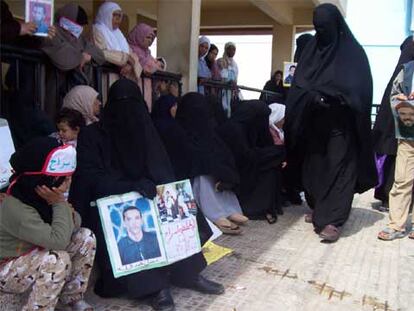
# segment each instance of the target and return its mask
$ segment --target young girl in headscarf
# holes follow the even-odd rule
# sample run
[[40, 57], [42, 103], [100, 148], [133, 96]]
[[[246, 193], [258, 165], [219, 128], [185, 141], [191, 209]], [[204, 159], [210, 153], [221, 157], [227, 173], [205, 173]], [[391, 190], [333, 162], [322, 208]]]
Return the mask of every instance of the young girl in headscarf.
[[[152, 44], [155, 38], [155, 33], [152, 27], [143, 23], [139, 23], [141, 24], [136, 25], [129, 34], [127, 39], [133, 52], [138, 58], [141, 66], [145, 74], [151, 74], [157, 71], [165, 69], [165, 64], [163, 61], [156, 59], [152, 56], [149, 48]], [[150, 113], [152, 109], [152, 82], [150, 78], [146, 78], [139, 81], [140, 88], [143, 92], [144, 98], [148, 107]]]
[[[135, 81], [140, 79], [142, 68], [137, 58], [130, 48], [125, 37], [119, 28], [121, 24], [123, 15], [121, 7], [117, 4], [113, 2], [104, 2], [99, 8], [93, 26], [93, 38], [96, 45], [103, 51], [106, 61], [120, 67], [120, 74]], [[119, 78], [117, 74], [110, 74], [110, 84], [111, 84]]]
[[42, 137], [34, 140], [12, 155], [10, 162], [15, 172], [11, 179], [8, 194], [2, 203], [0, 210], [0, 276], [0, 288], [1, 292], [20, 293], [30, 290], [30, 295], [22, 310], [54, 310], [57, 303], [61, 308], [79, 311], [93, 311], [92, 307], [83, 300], [84, 293], [86, 292], [95, 254], [96, 243], [94, 234], [88, 229], [80, 227], [80, 217], [66, 200], [64, 194], [69, 188], [70, 178], [76, 166], [76, 150], [70, 145], [61, 146], [54, 138]]

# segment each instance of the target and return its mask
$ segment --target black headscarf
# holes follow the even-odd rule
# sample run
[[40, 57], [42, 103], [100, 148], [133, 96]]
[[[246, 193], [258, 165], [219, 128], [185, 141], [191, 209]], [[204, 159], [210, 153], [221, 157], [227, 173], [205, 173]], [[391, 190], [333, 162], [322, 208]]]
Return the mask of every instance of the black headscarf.
[[379, 154], [396, 155], [397, 147], [397, 140], [395, 134], [395, 129], [394, 118], [391, 110], [390, 97], [392, 86], [394, 80], [402, 68], [402, 65], [410, 61], [414, 60], [414, 45], [413, 36], [408, 36], [400, 46], [401, 52], [398, 62], [384, 92], [379, 110], [373, 130], [374, 149]]
[[337, 7], [331, 4], [322, 4], [314, 10], [313, 22], [316, 30], [316, 35], [308, 44], [295, 72], [295, 78], [291, 87], [287, 101], [285, 130], [286, 134], [286, 141], [289, 149], [293, 150], [300, 139], [304, 134], [307, 119], [312, 116], [308, 114], [312, 111], [315, 104], [315, 97], [322, 95], [330, 101], [346, 105], [352, 112], [355, 130], [357, 134], [359, 151], [357, 191], [362, 192], [376, 185], [376, 175], [371, 136], [371, 122], [370, 118], [372, 101], [372, 79], [369, 64], [365, 52], [354, 37]]
[[294, 56], [294, 62], [299, 62], [299, 60], [308, 43], [310, 42], [313, 37], [313, 35], [309, 34], [303, 34], [297, 38], [296, 41], [296, 48]]
[[156, 184], [164, 183], [174, 181], [174, 176], [168, 156], [153, 124], [140, 90], [136, 83], [127, 79], [120, 79], [111, 86], [108, 97], [108, 102], [103, 111], [103, 127], [109, 134], [112, 146], [111, 157], [114, 167], [119, 170], [128, 178], [132, 180], [138, 180], [144, 177], [149, 179]]
[[239, 183], [239, 178], [232, 155], [223, 141], [216, 134], [213, 127], [211, 107], [204, 96], [198, 93], [191, 92], [186, 94], [181, 100], [178, 105], [176, 119], [185, 132], [191, 149], [191, 172], [189, 177], [204, 175], [212, 175], [219, 181], [225, 182], [232, 185]]
[[190, 153], [191, 151], [186, 133], [170, 113], [170, 109], [177, 103], [177, 98], [171, 95], [160, 96], [155, 103], [151, 115], [155, 126], [163, 142], [173, 167], [175, 175], [178, 180], [181, 180], [189, 177], [191, 168], [191, 157]]
[[63, 181], [65, 177], [56, 178], [51, 176], [41, 175], [21, 175], [26, 172], [37, 172], [41, 171], [48, 155], [50, 151], [60, 146], [60, 144], [56, 139], [48, 137], [40, 137], [34, 139], [25, 145], [11, 156], [10, 162], [15, 172], [10, 179], [11, 184], [16, 179], [16, 183], [12, 185], [10, 194], [21, 201], [37, 210], [43, 221], [50, 224], [52, 221], [53, 211], [51, 206], [35, 192], [35, 187], [38, 186], [44, 185], [48, 187], [58, 187]]

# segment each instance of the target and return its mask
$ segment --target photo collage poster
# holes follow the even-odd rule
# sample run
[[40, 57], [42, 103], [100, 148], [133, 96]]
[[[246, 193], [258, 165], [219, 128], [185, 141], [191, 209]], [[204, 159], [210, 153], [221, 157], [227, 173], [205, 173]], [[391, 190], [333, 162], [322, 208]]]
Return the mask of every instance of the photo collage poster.
[[32, 22], [37, 25], [37, 29], [34, 35], [46, 37], [48, 35], [49, 27], [53, 25], [54, 5], [54, 0], [25, 0], [25, 22]]
[[283, 65], [283, 86], [286, 87], [290, 87], [292, 83], [294, 75], [296, 69], [297, 63], [293, 62], [284, 62]]
[[406, 101], [401, 101], [396, 104], [392, 106], [392, 110], [394, 118], [396, 139], [401, 139], [414, 141], [414, 100], [408, 100]]
[[161, 267], [191, 256], [201, 251], [201, 247], [196, 218], [197, 210], [189, 179], [173, 183], [157, 186], [157, 196], [152, 200], [143, 197], [137, 192], [132, 192], [120, 195], [115, 195], [97, 200], [97, 204], [114, 275], [115, 278], [145, 270]]

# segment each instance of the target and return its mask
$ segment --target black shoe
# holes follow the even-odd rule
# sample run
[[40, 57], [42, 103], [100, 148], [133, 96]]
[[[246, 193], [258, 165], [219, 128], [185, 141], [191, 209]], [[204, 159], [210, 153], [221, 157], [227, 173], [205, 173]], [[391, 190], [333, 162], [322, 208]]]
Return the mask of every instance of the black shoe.
[[154, 296], [151, 301], [151, 305], [154, 310], [159, 311], [175, 311], [175, 305], [169, 289], [166, 288], [161, 290], [156, 294]]
[[175, 283], [176, 286], [180, 287], [187, 288], [203, 293], [207, 294], [218, 295], [223, 294], [225, 290], [222, 284], [217, 283], [207, 279], [201, 275], [198, 275], [197, 279], [194, 281], [187, 284]]

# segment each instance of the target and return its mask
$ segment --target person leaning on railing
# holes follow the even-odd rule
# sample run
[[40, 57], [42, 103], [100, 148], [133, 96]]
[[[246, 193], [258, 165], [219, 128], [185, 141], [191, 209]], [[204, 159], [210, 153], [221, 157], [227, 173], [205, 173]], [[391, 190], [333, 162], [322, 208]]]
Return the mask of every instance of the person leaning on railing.
[[[117, 4], [113, 2], [104, 2], [99, 8], [93, 26], [93, 34], [92, 32], [94, 42], [103, 52], [106, 61], [119, 67], [120, 69], [120, 75], [128, 78], [137, 82], [140, 79], [142, 68], [137, 57], [131, 50], [125, 37], [119, 28], [121, 24], [123, 15], [121, 7]], [[112, 83], [119, 79], [119, 75], [112, 72], [109, 76], [109, 85], [104, 88], [109, 88]]]
[[[87, 85], [91, 84], [93, 74], [92, 65], [93, 63], [101, 65], [106, 61], [101, 50], [92, 43], [84, 34], [83, 27], [88, 24], [87, 15], [83, 8], [71, 2], [59, 9], [56, 14], [56, 36], [52, 39], [44, 40], [41, 49], [47, 54], [55, 68], [51, 68], [48, 72], [46, 83], [46, 88], [49, 94], [55, 94], [55, 96], [47, 96], [46, 110], [52, 115], [54, 115], [57, 101], [57, 96], [62, 97], [73, 87], [77, 85]], [[66, 30], [65, 22], [67, 20], [76, 22], [80, 28]], [[59, 70], [57, 73], [55, 67]]]
[[[131, 49], [136, 56], [138, 57], [140, 65], [142, 66], [143, 71], [146, 75], [150, 75], [157, 71], [162, 71], [166, 69], [166, 62], [161, 58], [156, 59], [152, 56], [149, 48], [152, 44], [155, 38], [155, 33], [152, 27], [143, 23], [139, 23], [141, 24], [136, 25], [128, 35], [127, 39]], [[139, 85], [143, 93], [145, 101], [147, 106], [150, 113], [152, 109], [152, 80], [149, 78], [143, 78], [139, 81]]]

